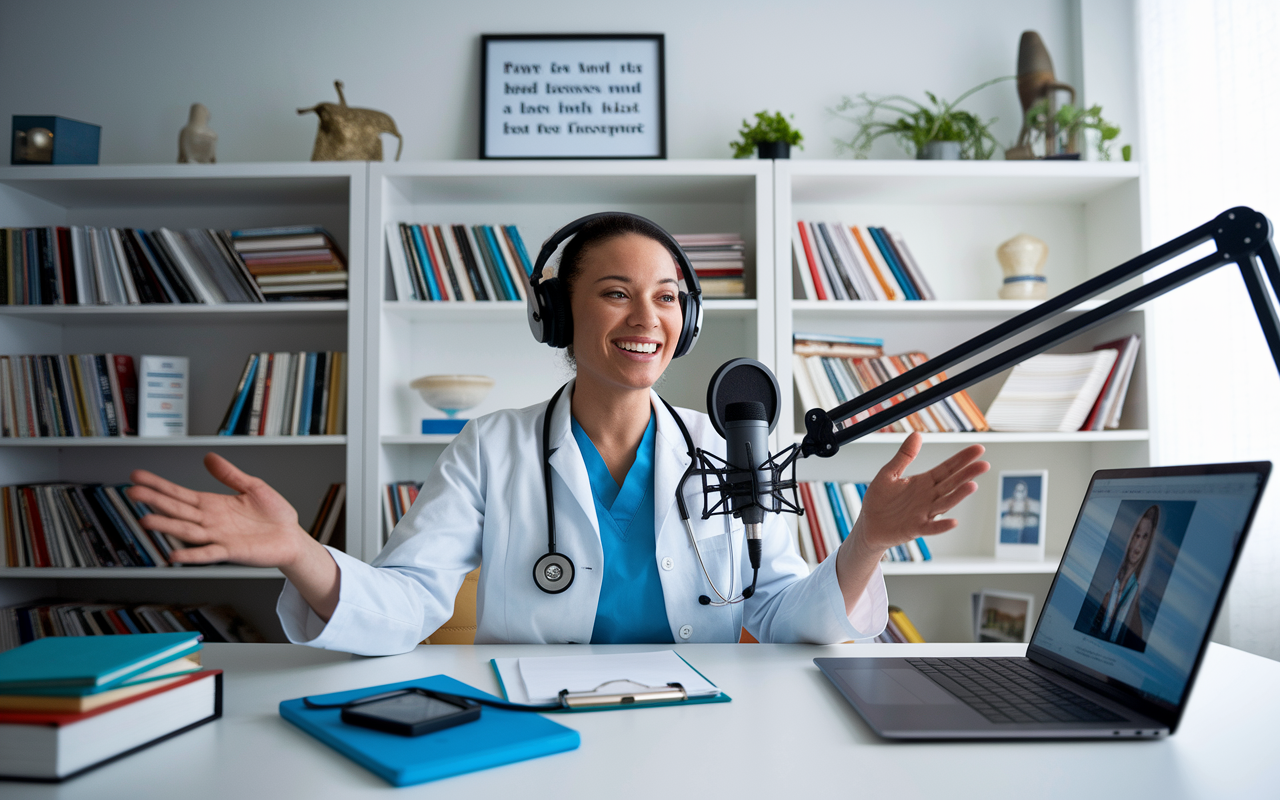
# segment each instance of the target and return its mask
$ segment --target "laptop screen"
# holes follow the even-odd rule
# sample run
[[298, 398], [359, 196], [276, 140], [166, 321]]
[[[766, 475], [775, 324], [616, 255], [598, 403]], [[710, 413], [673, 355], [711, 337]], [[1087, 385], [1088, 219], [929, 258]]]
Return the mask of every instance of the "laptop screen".
[[1093, 480], [1031, 644], [1096, 677], [1118, 681], [1155, 704], [1175, 709], [1181, 702], [1239, 544], [1266, 475], [1257, 465], [1238, 465], [1249, 470], [1223, 473], [1220, 466], [1205, 474], [1187, 474], [1187, 467], [1169, 470], [1180, 474], [1159, 474], [1162, 470], [1140, 470], [1144, 477], [1128, 477], [1117, 471], [1099, 473]]

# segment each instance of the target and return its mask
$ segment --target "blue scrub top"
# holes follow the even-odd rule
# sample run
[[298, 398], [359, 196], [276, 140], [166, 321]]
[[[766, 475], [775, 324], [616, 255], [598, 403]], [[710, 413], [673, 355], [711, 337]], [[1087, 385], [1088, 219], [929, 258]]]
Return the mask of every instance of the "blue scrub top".
[[582, 454], [592, 489], [604, 555], [604, 573], [591, 644], [672, 643], [673, 639], [666, 613], [664, 597], [656, 562], [656, 534], [653, 490], [656, 419], [651, 410], [651, 417], [631, 467], [621, 487], [617, 485], [595, 446], [575, 418], [571, 422], [572, 431]]

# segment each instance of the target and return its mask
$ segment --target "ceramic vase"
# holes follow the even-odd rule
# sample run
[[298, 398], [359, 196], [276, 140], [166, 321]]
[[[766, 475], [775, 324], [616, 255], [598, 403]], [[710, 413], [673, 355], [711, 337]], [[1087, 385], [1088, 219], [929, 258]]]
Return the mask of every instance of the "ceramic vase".
[[1000, 299], [1025, 300], [1041, 300], [1048, 297], [1047, 280], [1042, 273], [1048, 254], [1048, 246], [1044, 241], [1026, 234], [1019, 234], [999, 246], [996, 252], [1003, 274], [1003, 284], [999, 292]]

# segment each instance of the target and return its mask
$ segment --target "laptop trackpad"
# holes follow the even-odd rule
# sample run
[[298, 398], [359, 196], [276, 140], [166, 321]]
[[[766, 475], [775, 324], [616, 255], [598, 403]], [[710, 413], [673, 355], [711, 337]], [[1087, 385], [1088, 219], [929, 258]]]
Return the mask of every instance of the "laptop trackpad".
[[859, 698], [868, 704], [883, 705], [952, 704], [961, 702], [921, 673], [909, 668], [864, 668], [838, 670], [839, 675]]

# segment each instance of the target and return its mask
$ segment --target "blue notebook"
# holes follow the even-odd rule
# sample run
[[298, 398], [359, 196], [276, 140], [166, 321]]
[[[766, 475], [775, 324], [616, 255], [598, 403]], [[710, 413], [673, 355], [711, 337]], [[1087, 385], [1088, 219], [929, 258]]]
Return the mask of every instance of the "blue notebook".
[[201, 634], [194, 632], [100, 636], [44, 637], [0, 654], [0, 694], [28, 694], [34, 690], [59, 688], [76, 689], [77, 693], [88, 694], [116, 688], [131, 679], [168, 662], [199, 650]]
[[[396, 786], [411, 785], [575, 749], [579, 746], [580, 738], [577, 732], [534, 713], [513, 711], [483, 707], [480, 720], [417, 737], [407, 737], [349, 725], [340, 720], [340, 709], [307, 709], [300, 698], [280, 702], [279, 712], [283, 718]], [[416, 686], [469, 696], [498, 699], [443, 674], [425, 678], [311, 697], [315, 703], [339, 703], [405, 687]]]

